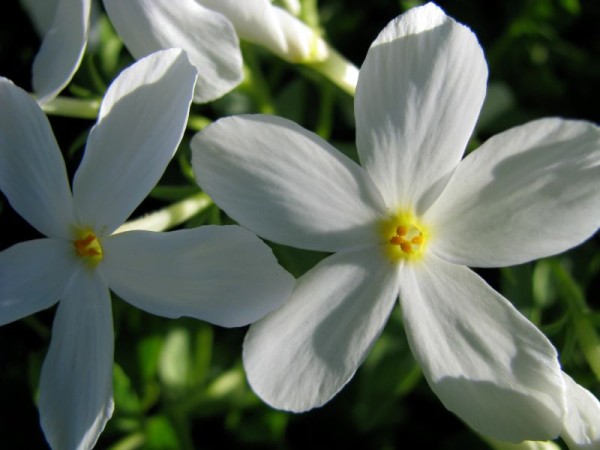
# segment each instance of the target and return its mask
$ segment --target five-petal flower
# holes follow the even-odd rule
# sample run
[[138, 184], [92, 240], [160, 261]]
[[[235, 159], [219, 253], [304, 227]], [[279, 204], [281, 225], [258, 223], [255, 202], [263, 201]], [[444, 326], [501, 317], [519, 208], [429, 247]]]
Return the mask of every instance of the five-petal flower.
[[294, 280], [277, 263], [271, 251], [255, 236], [239, 227], [206, 227], [162, 233], [135, 231], [113, 234], [158, 181], [179, 144], [184, 132], [197, 73], [182, 50], [170, 49], [148, 56], [122, 72], [109, 88], [102, 103], [97, 124], [91, 129], [83, 159], [75, 175], [71, 192], [64, 163], [46, 117], [29, 95], [6, 79], [0, 79], [0, 187], [15, 210], [46, 237], [14, 245], [0, 253], [0, 324], [5, 324], [49, 307], [60, 299], [53, 327], [52, 338], [41, 372], [39, 407], [42, 426], [48, 442], [55, 449], [91, 448], [113, 411], [112, 387], [113, 331], [109, 288], [126, 301], [148, 312], [167, 317], [189, 316], [227, 327], [247, 325], [274, 309], [289, 295]]
[[210, 101], [220, 97], [236, 87], [243, 80], [242, 61], [238, 37], [263, 46], [286, 60], [297, 62], [308, 60], [317, 61], [326, 57], [328, 51], [324, 43], [312, 29], [283, 9], [273, 5], [267, 0], [104, 0], [106, 11], [117, 31], [134, 57], [138, 58], [160, 49], [175, 47], [183, 48], [189, 55], [192, 62], [198, 69], [198, 80], [194, 100], [201, 103]]
[[554, 347], [539, 330], [467, 266], [490, 267], [516, 264], [568, 250], [593, 234], [600, 223], [600, 133], [597, 127], [585, 122], [556, 119], [537, 120], [501, 133], [461, 160], [485, 96], [487, 68], [481, 47], [470, 30], [445, 15], [437, 6], [431, 4], [411, 10], [390, 23], [371, 46], [360, 72], [355, 101], [359, 166], [312, 133], [287, 120], [268, 116], [244, 116], [221, 119], [192, 138], [193, 165], [198, 182], [233, 219], [266, 239], [292, 246], [334, 253], [300, 278], [288, 303], [251, 326], [244, 343], [244, 364], [250, 385], [263, 400], [277, 408], [300, 412], [324, 404], [350, 380], [381, 332], [398, 295], [410, 346], [429, 384], [445, 406], [480, 433], [506, 441], [545, 440], [560, 434], [566, 408], [565, 384]]

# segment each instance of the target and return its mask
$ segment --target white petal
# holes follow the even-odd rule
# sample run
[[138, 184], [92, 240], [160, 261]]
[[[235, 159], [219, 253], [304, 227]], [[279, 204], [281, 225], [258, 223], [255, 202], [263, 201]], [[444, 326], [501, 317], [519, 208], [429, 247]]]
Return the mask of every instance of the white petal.
[[67, 241], [52, 239], [39, 239], [16, 244], [0, 253], [0, 326], [50, 307], [60, 299], [76, 267], [75, 254], [72, 244]]
[[197, 2], [209, 9], [216, 11], [224, 15], [227, 19], [231, 21], [237, 33], [241, 38], [264, 46], [270, 49], [276, 53], [285, 53], [287, 50], [287, 44], [284, 35], [284, 31], [277, 17], [276, 12], [279, 8], [273, 6], [269, 0], [245, 0], [241, 2], [238, 0], [197, 0]]
[[238, 38], [231, 22], [222, 15], [205, 8], [193, 0], [103, 0], [106, 10], [113, 24], [129, 50], [135, 58], [140, 58], [157, 50], [174, 47], [182, 48], [187, 52], [192, 63], [198, 70], [198, 80], [194, 100], [203, 103], [219, 98], [237, 86], [242, 80], [242, 58]]
[[376, 247], [365, 249], [338, 253], [327, 258], [299, 279], [290, 300], [277, 310], [251, 326], [244, 343], [243, 360], [249, 383], [254, 391], [267, 403], [276, 408], [294, 411], [304, 411], [322, 405], [332, 398], [351, 378], [366, 356], [385, 325], [398, 294], [397, 266], [389, 264]]
[[414, 208], [420, 214], [436, 196], [461, 157], [473, 129], [485, 95], [487, 68], [482, 50], [472, 32], [445, 15], [436, 5], [430, 3], [422, 7], [412, 9], [389, 24], [371, 46], [360, 72], [355, 100], [355, 110], [357, 129], [357, 144], [362, 164], [372, 176], [388, 204], [393, 207]]
[[217, 227], [213, 225], [199, 228], [162, 233], [135, 231], [114, 235], [104, 241], [105, 256], [102, 268], [111, 289], [128, 302], [150, 313], [171, 318], [189, 316], [227, 327], [246, 325], [257, 320], [276, 308], [288, 298], [293, 284], [293, 278], [279, 266], [270, 249], [254, 235], [237, 226]]
[[555, 349], [542, 333], [505, 299], [468, 268], [447, 263], [430, 254], [419, 264], [406, 264], [401, 272], [400, 297], [408, 339], [415, 358], [419, 361], [429, 385], [447, 408], [456, 414], [477, 432], [501, 440], [512, 441], [552, 439], [558, 435], [565, 410], [564, 397], [564, 385]]
[[232, 117], [220, 120], [196, 135], [191, 141], [192, 163], [197, 181], [219, 206], [243, 226], [268, 239], [288, 245], [315, 250], [333, 251], [373, 242], [378, 239], [376, 222], [386, 213], [383, 201], [369, 177], [363, 169], [319, 137], [288, 120], [271, 116], [254, 115]]
[[578, 384], [570, 377], [566, 373], [562, 373], [566, 384], [567, 412], [563, 429], [561, 436], [569, 446], [570, 450], [577, 449], [582, 449], [595, 450], [600, 449], [600, 403], [596, 397], [590, 392]]
[[492, 266], [511, 265], [562, 252], [580, 243], [592, 235], [600, 225], [600, 128], [588, 123], [555, 119], [542, 119], [511, 129], [492, 138], [462, 161], [445, 190], [423, 219], [431, 225], [431, 249], [446, 260], [472, 266]]
[[54, 322], [50, 347], [41, 370], [39, 407], [41, 424], [47, 440], [53, 449], [89, 449], [93, 447], [113, 411], [112, 391], [113, 341], [113, 330], [110, 299], [108, 289], [101, 279], [93, 272], [84, 269], [79, 272], [59, 305]]
[[226, 16], [233, 24], [237, 33], [242, 39], [264, 46], [275, 54], [287, 60], [297, 62], [311, 57], [322, 58], [326, 56], [326, 47], [323, 41], [319, 38], [318, 34], [303, 22], [281, 8], [275, 6], [268, 0], [245, 0], [241, 2], [237, 0], [198, 0], [201, 4]]
[[270, 50], [282, 58], [292, 62], [317, 61], [325, 59], [329, 55], [329, 50], [325, 41], [320, 37], [319, 33], [294, 16], [283, 9], [278, 7], [273, 7], [276, 18], [284, 34], [286, 49], [284, 54], [271, 46], [266, 45]]
[[73, 192], [79, 220], [82, 225], [92, 227], [97, 233], [104, 235], [111, 232], [124, 222], [159, 180], [178, 146], [185, 130], [196, 74], [184, 52], [176, 48], [155, 53], [139, 61], [121, 73], [108, 89], [101, 106], [98, 122], [91, 130], [84, 157], [74, 179]]
[[37, 104], [26, 92], [5, 78], [0, 78], [0, 170], [0, 189], [6, 196], [14, 209], [39, 231], [47, 236], [68, 238], [71, 233], [70, 226], [74, 222], [73, 203], [63, 158], [46, 117]]
[[46, 0], [42, 1], [38, 0], [20, 0], [21, 4], [29, 16], [38, 34], [42, 37], [47, 34], [52, 25], [52, 22], [59, 0]]
[[33, 65], [33, 76], [32, 80], [33, 88], [40, 103], [47, 102], [53, 98], [67, 85], [78, 68], [86, 47], [89, 24], [90, 8], [91, 0], [58, 0], [52, 24], [42, 43]]

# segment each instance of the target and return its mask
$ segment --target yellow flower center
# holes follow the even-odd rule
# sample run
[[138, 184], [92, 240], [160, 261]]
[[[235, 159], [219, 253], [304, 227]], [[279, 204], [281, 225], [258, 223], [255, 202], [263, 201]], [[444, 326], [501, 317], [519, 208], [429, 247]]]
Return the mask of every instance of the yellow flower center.
[[81, 230], [76, 233], [77, 238], [73, 241], [76, 254], [84, 259], [89, 264], [92, 266], [96, 266], [103, 258], [103, 254], [101, 245], [95, 234], [89, 230]]
[[385, 252], [392, 262], [396, 262], [400, 260], [413, 259], [421, 257], [427, 242], [428, 234], [425, 226], [418, 221], [411, 212], [401, 212], [382, 223], [381, 231], [384, 242], [384, 246]]

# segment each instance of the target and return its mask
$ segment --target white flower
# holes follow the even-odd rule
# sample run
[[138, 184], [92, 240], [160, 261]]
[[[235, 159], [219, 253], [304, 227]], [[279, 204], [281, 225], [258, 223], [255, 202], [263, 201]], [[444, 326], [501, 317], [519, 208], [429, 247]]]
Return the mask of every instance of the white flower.
[[360, 72], [355, 101], [359, 166], [312, 133], [285, 119], [261, 115], [224, 118], [192, 138], [192, 162], [199, 185], [235, 220], [264, 238], [291, 246], [334, 253], [299, 279], [288, 303], [251, 327], [245, 341], [244, 363], [251, 386], [262, 399], [277, 408], [300, 412], [324, 404], [349, 381], [378, 337], [399, 295], [409, 345], [429, 384], [445, 406], [482, 434], [508, 441], [545, 440], [559, 435], [566, 406], [564, 383], [554, 347], [534, 325], [466, 266], [488, 267], [512, 265], [564, 251], [580, 243], [594, 233], [600, 223], [600, 133], [596, 126], [583, 122], [549, 119], [535, 121], [500, 134], [460, 161], [485, 96], [487, 68], [481, 48], [471, 31], [448, 17], [437, 6], [431, 4], [411, 10], [389, 24], [371, 46]]
[[193, 64], [198, 68], [198, 80], [194, 101], [204, 103], [220, 97], [234, 88], [243, 80], [242, 61], [238, 37], [264, 46], [282, 58], [294, 62], [325, 59], [328, 51], [325, 44], [312, 29], [283, 9], [273, 5], [268, 0], [104, 0], [105, 8], [115, 28], [134, 57], [139, 58], [156, 50], [173, 47], [180, 47], [187, 51]]
[[91, 0], [22, 0], [23, 4], [29, 13], [40, 35], [44, 36], [43, 42], [34, 60], [32, 81], [33, 89], [37, 98], [40, 103], [46, 103], [55, 97], [70, 81], [79, 66], [86, 47], [89, 27]]
[[586, 389], [579, 385], [570, 377], [565, 373], [563, 373], [566, 385], [567, 399], [567, 411], [561, 436], [568, 445], [571, 450], [578, 449], [596, 450], [600, 449], [600, 402]]
[[279, 305], [291, 292], [292, 278], [278, 266], [270, 250], [252, 234], [238, 227], [207, 227], [163, 233], [136, 231], [110, 235], [133, 211], [158, 181], [175, 151], [184, 132], [196, 77], [195, 70], [181, 50], [170, 49], [144, 58], [121, 74], [110, 87], [102, 103], [97, 124], [91, 130], [83, 159], [75, 175], [71, 193], [64, 163], [46, 117], [28, 94], [5, 79], [0, 80], [0, 187], [15, 210], [47, 238], [16, 244], [0, 253], [0, 324], [5, 324], [49, 307], [60, 300], [54, 322], [51, 343], [41, 371], [39, 406], [42, 426], [49, 444], [56, 449], [91, 448], [113, 411], [112, 389], [113, 331], [109, 288], [131, 304], [151, 313], [167, 317], [190, 316], [228, 327], [245, 325], [259, 318]]

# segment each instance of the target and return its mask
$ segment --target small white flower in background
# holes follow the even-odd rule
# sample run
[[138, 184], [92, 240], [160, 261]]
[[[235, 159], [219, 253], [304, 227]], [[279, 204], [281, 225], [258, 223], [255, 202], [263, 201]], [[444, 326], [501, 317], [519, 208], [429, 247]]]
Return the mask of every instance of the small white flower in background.
[[29, 95], [6, 79], [0, 80], [0, 187], [15, 210], [47, 238], [16, 244], [0, 253], [0, 324], [8, 323], [49, 307], [60, 300], [54, 322], [51, 343], [41, 371], [39, 407], [42, 427], [49, 444], [56, 449], [85, 449], [93, 446], [113, 411], [112, 390], [113, 333], [109, 288], [126, 301], [148, 312], [167, 317], [189, 316], [227, 327], [247, 325], [277, 307], [291, 292], [293, 280], [277, 263], [269, 248], [252, 234], [238, 227], [206, 227], [162, 233], [134, 231], [111, 235], [127, 218], [158, 181], [172, 157], [184, 133], [197, 73], [182, 50], [171, 49], [148, 56], [120, 74], [108, 90], [101, 106], [98, 122], [91, 130], [83, 159], [74, 177], [72, 194], [61, 154], [45, 115]]
[[89, 28], [91, 0], [20, 0], [28, 12], [38, 32], [43, 38], [43, 42], [34, 60], [32, 82], [34, 94], [40, 103], [45, 103], [57, 96], [70, 81], [79, 66], [86, 47]]
[[197, 180], [218, 205], [243, 226], [272, 241], [296, 247], [334, 253], [299, 279], [288, 303], [250, 327], [244, 346], [244, 364], [250, 385], [261, 398], [274, 407], [301, 412], [327, 403], [352, 377], [381, 332], [398, 296], [411, 349], [432, 389], [446, 407], [480, 433], [505, 441], [544, 440], [559, 436], [567, 407], [566, 390], [555, 348], [541, 332], [467, 266], [493, 267], [517, 264], [565, 251], [593, 235], [600, 222], [600, 131], [587, 122], [556, 119], [537, 120], [501, 133], [461, 160], [485, 96], [487, 67], [481, 47], [470, 30], [448, 17], [437, 6], [430, 4], [411, 10], [390, 23], [371, 46], [360, 72], [355, 101], [358, 151], [362, 168], [316, 135], [285, 119], [260, 115], [223, 118], [192, 138], [192, 162]]
[[326, 45], [311, 28], [283, 9], [273, 5], [268, 0], [104, 0], [105, 9], [112, 23], [133, 56], [139, 58], [159, 49], [177, 47], [185, 49], [192, 62], [198, 69], [198, 79], [194, 101], [202, 103], [219, 98], [237, 86], [243, 80], [242, 57], [239, 46], [239, 38], [262, 45], [282, 58], [294, 62], [309, 60], [319, 61], [326, 57], [328, 51]]

